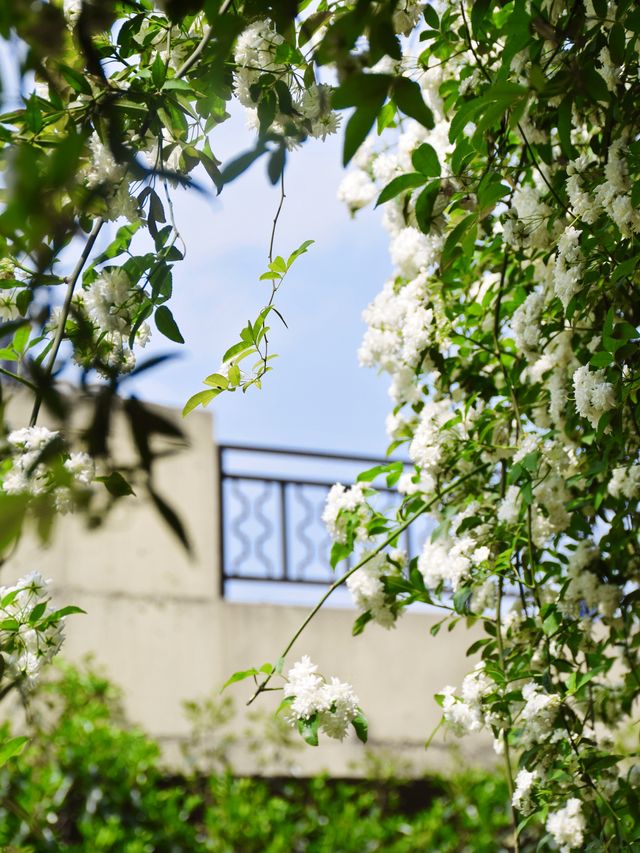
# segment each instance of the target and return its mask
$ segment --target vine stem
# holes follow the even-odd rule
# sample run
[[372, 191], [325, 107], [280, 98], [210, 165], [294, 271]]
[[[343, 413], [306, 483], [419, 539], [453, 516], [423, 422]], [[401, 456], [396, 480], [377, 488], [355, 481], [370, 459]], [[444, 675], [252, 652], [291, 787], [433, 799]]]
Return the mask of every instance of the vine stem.
[[[503, 731], [502, 737], [504, 748], [504, 755], [508, 786], [511, 803], [511, 812], [514, 837], [514, 853], [520, 853], [520, 847], [518, 835], [518, 817], [516, 808], [513, 803], [514, 787], [513, 772], [510, 753], [510, 748], [508, 738], [508, 732]], [[505, 667], [505, 661], [504, 646], [502, 634], [501, 612], [503, 595], [503, 578], [501, 575], [498, 582], [498, 592], [496, 608], [496, 633], [501, 667], [504, 673]], [[509, 724], [511, 729], [513, 725], [509, 711]]]
[[[474, 469], [445, 488], [402, 523], [379, 545], [353, 567], [336, 580], [323, 595], [305, 618], [285, 647], [280, 656], [280, 661], [284, 659], [303, 632], [334, 591], [344, 584], [351, 576], [376, 556], [395, 540], [406, 529], [419, 517], [427, 511], [445, 495], [452, 491], [468, 479], [474, 476], [487, 467], [487, 462]], [[277, 670], [273, 670], [258, 687], [246, 704], [251, 705], [260, 694], [264, 692]]]
[[[43, 381], [47, 380], [52, 374], [59, 349], [63, 339], [67, 321], [69, 314], [76, 284], [96, 241], [105, 220], [100, 216], [94, 222], [86, 243], [73, 271], [67, 279], [67, 289], [59, 322], [45, 369]], [[42, 386], [40, 386], [36, 395], [29, 425], [33, 428], [36, 424], [42, 400]]]

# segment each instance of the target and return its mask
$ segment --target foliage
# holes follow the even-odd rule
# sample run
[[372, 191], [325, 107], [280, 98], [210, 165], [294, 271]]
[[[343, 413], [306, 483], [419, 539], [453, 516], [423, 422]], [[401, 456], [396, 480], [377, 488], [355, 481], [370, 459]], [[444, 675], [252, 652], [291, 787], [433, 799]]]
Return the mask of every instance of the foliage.
[[[104, 466], [102, 481], [114, 500], [127, 495], [127, 479], [108, 462], [109, 413], [118, 390], [151, 332], [147, 320], [174, 343], [183, 339], [170, 308], [174, 267], [184, 255], [170, 200], [172, 182], [195, 188], [205, 171], [217, 192], [262, 157], [284, 200], [284, 170], [289, 152], [311, 135], [322, 139], [339, 128], [339, 110], [350, 110], [344, 129], [344, 162], [353, 164], [338, 193], [353, 212], [376, 200], [383, 208], [395, 273], [365, 314], [369, 327], [359, 355], [363, 364], [391, 374], [394, 409], [389, 418], [390, 451], [406, 446], [412, 468], [392, 463], [366, 473], [352, 489], [332, 488], [326, 510], [334, 567], [357, 551], [355, 563], [328, 591], [346, 583], [361, 611], [353, 632], [360, 635], [371, 620], [389, 628], [414, 601], [443, 609], [443, 624], [481, 624], [486, 635], [469, 649], [482, 659], [459, 688], [447, 684], [437, 695], [446, 723], [459, 733], [490, 731], [509, 778], [515, 851], [535, 835], [543, 848], [625, 850], [639, 843], [637, 736], [629, 737], [640, 690], [637, 509], [640, 496], [637, 294], [640, 222], [639, 9], [631, 0], [483, 0], [422, 4], [409, 0], [347, 3], [165, 2], [162, 12], [148, 1], [123, 3], [21, 3], [2, 13], [0, 29], [23, 40], [22, 74], [35, 71], [36, 81], [18, 108], [0, 118], [4, 165], [11, 168], [0, 225], [7, 260], [2, 270], [6, 373], [35, 396], [30, 433], [7, 437], [0, 500], [9, 522], [0, 544], [6, 555], [29, 518], [46, 537], [61, 490], [80, 511], [92, 506], [93, 494], [65, 427], [42, 443], [35, 431], [40, 405], [64, 415], [54, 376], [66, 358], [74, 359], [90, 381], [101, 378], [85, 449]], [[352, 686], [322, 677], [305, 657], [286, 675], [284, 711], [311, 744], [319, 732], [342, 738], [351, 724], [363, 739], [367, 733]], [[292, 260], [272, 256], [277, 213], [268, 254], [272, 296], [186, 410], [225, 391], [258, 386], [268, 366], [266, 319], [277, 310], [273, 298]], [[151, 433], [170, 429], [131, 400], [126, 404], [146, 486], [164, 518], [187, 545], [177, 514], [153, 490]], [[256, 135], [252, 146], [224, 166], [215, 158], [215, 132], [233, 95], [246, 108]], [[417, 557], [397, 549], [402, 530], [428, 513], [435, 529]], [[398, 512], [387, 517], [375, 509], [375, 481], [398, 488]], [[256, 695], [284, 673], [283, 659], [317, 609], [291, 640], [277, 666], [255, 671]], [[95, 242], [106, 221], [124, 221], [106, 251], [92, 257]], [[76, 266], [62, 275], [61, 251], [84, 243]], [[256, 365], [243, 374], [238, 357], [258, 354]]]
[[309, 850], [324, 853], [359, 853], [363, 850], [408, 852], [429, 849], [452, 851], [497, 849], [509, 818], [504, 809], [504, 781], [482, 772], [466, 773], [449, 781], [435, 777], [417, 788], [409, 814], [406, 788], [396, 782], [333, 782], [327, 778], [274, 780], [234, 777], [229, 770], [209, 775], [169, 776], [163, 768], [158, 745], [139, 729], [129, 727], [123, 715], [119, 695], [113, 685], [90, 669], [77, 670], [65, 665], [61, 677], [44, 685], [36, 701], [35, 730], [31, 748], [7, 770], [0, 771], [0, 843], [4, 849], [44, 851], [213, 851], [217, 853]]

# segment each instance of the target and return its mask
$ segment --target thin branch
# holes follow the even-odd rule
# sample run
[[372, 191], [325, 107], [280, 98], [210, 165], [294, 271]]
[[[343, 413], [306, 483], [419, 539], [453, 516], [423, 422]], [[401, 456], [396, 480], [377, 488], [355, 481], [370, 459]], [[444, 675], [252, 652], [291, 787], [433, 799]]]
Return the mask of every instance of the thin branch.
[[34, 392], [37, 392], [37, 386], [33, 383], [17, 374], [15, 374], [0, 365], [0, 372], [13, 380], [18, 382], [24, 385]]
[[[346, 572], [332, 584], [305, 618], [288, 643], [281, 654], [280, 659], [284, 659], [305, 629], [335, 590], [341, 586], [357, 571], [365, 565], [393, 542], [399, 535], [443, 497], [467, 480], [487, 467], [487, 463], [477, 467], [467, 474], [461, 477], [444, 489], [431, 500], [426, 503], [400, 525], [378, 546], [352, 568]], [[275, 670], [265, 678], [248, 701], [247, 705], [252, 704], [257, 697], [264, 691], [275, 673]]]
[[[190, 70], [207, 46], [213, 35], [213, 27], [209, 26], [206, 29], [199, 43], [191, 55], [185, 61], [176, 73], [176, 77], [180, 78]], [[233, 0], [224, 0], [218, 13], [219, 18], [227, 11]]]
[[[66, 325], [70, 310], [76, 284], [104, 223], [103, 217], [98, 217], [94, 222], [93, 226], [81, 255], [72, 273], [67, 279], [67, 290], [59, 322], [45, 369], [43, 380], [46, 381], [52, 374], [59, 349], [63, 339]], [[31, 428], [36, 425], [37, 420], [42, 400], [42, 388], [41, 386], [36, 395], [30, 421]]]
[[282, 209], [285, 198], [286, 198], [284, 180], [284, 168], [281, 173], [280, 188], [280, 198], [276, 213], [273, 221], [268, 254], [269, 263], [272, 263], [273, 259], [273, 249], [276, 231], [278, 222]]
[[[213, 28], [208, 26], [201, 40], [193, 52], [180, 67], [176, 73], [176, 78], [180, 78], [191, 69], [204, 50], [211, 39], [213, 34]], [[227, 2], [225, 6], [229, 5]]]

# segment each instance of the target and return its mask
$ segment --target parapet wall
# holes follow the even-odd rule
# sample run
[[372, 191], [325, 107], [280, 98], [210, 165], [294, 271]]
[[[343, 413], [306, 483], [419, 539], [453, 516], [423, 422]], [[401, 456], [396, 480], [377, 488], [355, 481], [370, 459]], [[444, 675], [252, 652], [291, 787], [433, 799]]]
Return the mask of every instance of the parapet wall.
[[[79, 517], [62, 517], [50, 548], [44, 549], [25, 539], [4, 569], [4, 582], [36, 568], [55, 580], [57, 600], [82, 606], [88, 613], [68, 618], [64, 658], [77, 661], [89, 652], [123, 690], [129, 716], [162, 742], [169, 762], [179, 762], [179, 744], [190, 733], [182, 703], [212, 695], [232, 672], [275, 660], [306, 614], [308, 609], [273, 602], [233, 603], [220, 599], [216, 455], [210, 414], [201, 412], [181, 422], [188, 444], [158, 461], [154, 477], [155, 487], [181, 516], [193, 546], [191, 558], [146, 497], [122, 498], [102, 527], [88, 533]], [[440, 710], [432, 696], [447, 684], [458, 685], [472, 665], [464, 652], [472, 640], [463, 627], [431, 636], [430, 628], [441, 616], [425, 612], [407, 613], [392, 631], [369, 625], [361, 637], [351, 637], [354, 610], [327, 607], [317, 615], [290, 655], [289, 663], [308, 653], [326, 675], [336, 675], [353, 683], [369, 720], [371, 745], [399, 759], [409, 759], [415, 767], [442, 770], [457, 762], [460, 746], [466, 763], [490, 761], [490, 745], [482, 739], [458, 741], [439, 732], [426, 752], [422, 746], [440, 720]], [[336, 742], [323, 738], [319, 748], [306, 748], [295, 754], [299, 772], [305, 774], [325, 769], [336, 775], [353, 774], [353, 762], [363, 761], [363, 746], [356, 741]], [[234, 766], [242, 773], [255, 772], [253, 755], [239, 743], [233, 754]], [[230, 688], [242, 710], [251, 687], [245, 682]], [[116, 423], [117, 444], [126, 456], [129, 436], [121, 422]], [[280, 693], [267, 693], [258, 699], [263, 707], [277, 707]], [[14, 405], [16, 426], [21, 425], [19, 403]], [[177, 412], [159, 409], [163, 415], [180, 420]]]

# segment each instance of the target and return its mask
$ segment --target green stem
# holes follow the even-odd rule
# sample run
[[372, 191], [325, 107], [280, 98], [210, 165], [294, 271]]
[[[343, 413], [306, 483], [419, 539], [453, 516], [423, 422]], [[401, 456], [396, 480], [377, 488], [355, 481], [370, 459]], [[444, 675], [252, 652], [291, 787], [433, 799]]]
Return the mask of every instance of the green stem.
[[[94, 221], [93, 226], [81, 255], [74, 269], [67, 280], [67, 290], [60, 318], [44, 373], [42, 383], [46, 382], [52, 374], [59, 349], [63, 339], [67, 321], [70, 311], [75, 288], [77, 281], [96, 241], [104, 222], [103, 217], [99, 217]], [[31, 428], [36, 425], [43, 394], [43, 384], [37, 390], [30, 421]]]

